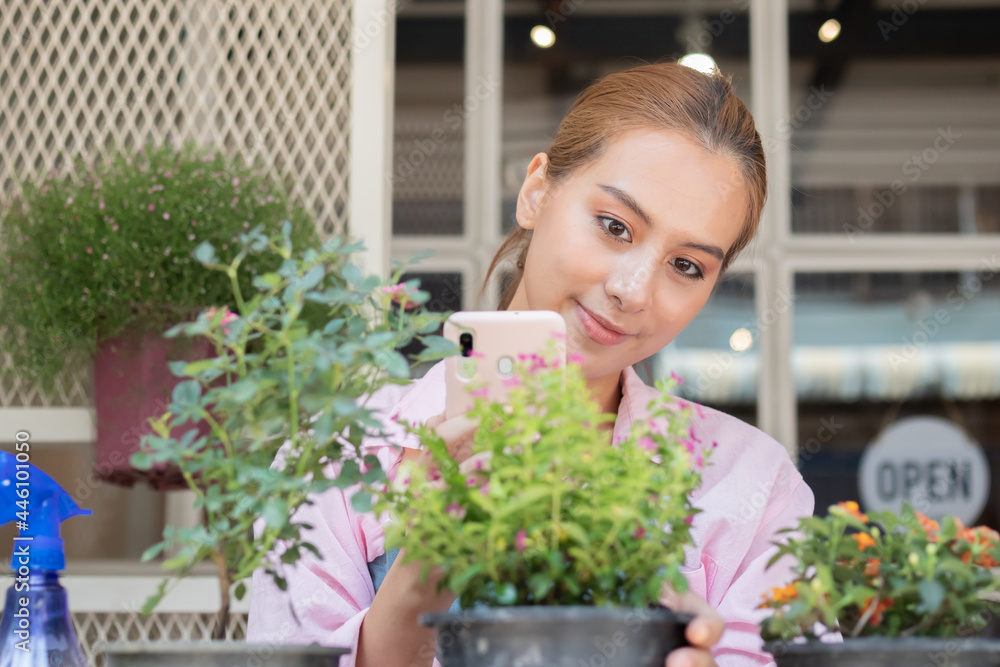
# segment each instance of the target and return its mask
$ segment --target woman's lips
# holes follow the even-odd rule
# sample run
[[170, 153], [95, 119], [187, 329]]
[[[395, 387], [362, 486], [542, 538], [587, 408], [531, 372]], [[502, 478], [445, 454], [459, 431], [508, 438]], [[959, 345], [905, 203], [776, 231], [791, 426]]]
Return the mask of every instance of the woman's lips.
[[624, 341], [629, 335], [609, 329], [601, 323], [588, 311], [578, 303], [576, 306], [576, 313], [585, 331], [594, 341], [603, 345], [616, 345]]

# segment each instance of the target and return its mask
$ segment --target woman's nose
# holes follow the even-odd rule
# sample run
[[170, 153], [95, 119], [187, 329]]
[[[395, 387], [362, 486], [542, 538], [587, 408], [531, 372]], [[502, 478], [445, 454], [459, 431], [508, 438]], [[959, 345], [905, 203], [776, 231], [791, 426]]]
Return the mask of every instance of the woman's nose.
[[634, 257], [630, 259], [625, 258], [615, 268], [605, 283], [607, 296], [624, 312], [638, 312], [649, 308], [652, 300], [655, 273], [649, 261], [643, 258], [637, 261]]

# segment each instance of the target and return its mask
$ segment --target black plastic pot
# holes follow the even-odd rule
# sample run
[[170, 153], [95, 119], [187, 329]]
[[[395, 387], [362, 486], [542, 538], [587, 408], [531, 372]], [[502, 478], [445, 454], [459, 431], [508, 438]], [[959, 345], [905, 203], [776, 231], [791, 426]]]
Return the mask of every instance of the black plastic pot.
[[823, 643], [816, 641], [799, 644], [778, 641], [766, 643], [765, 648], [774, 655], [778, 667], [1000, 667], [1000, 640], [994, 639], [952, 637], [948, 638], [915, 637], [905, 638], [866, 638], [847, 639], [841, 643]]
[[675, 648], [686, 645], [684, 630], [692, 617], [663, 608], [646, 609], [580, 607], [506, 607], [468, 610], [457, 613], [421, 615], [421, 625], [437, 628], [438, 657], [443, 667], [509, 667], [513, 665], [550, 667], [663, 667], [666, 656]]
[[316, 644], [307, 646], [254, 644], [238, 642], [206, 641], [159, 641], [155, 642], [118, 642], [106, 644], [96, 649], [107, 657], [107, 667], [337, 667], [341, 655], [350, 654], [348, 649], [322, 647]]

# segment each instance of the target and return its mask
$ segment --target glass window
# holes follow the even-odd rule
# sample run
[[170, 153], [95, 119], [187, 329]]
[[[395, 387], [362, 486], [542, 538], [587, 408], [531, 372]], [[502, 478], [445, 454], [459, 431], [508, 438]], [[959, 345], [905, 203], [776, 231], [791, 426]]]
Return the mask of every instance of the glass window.
[[[779, 134], [790, 142], [792, 177], [792, 230], [804, 234], [996, 234], [1000, 229], [997, 213], [997, 189], [1000, 184], [1000, 91], [996, 84], [1000, 66], [995, 58], [995, 36], [983, 24], [997, 22], [999, 4], [990, 0], [973, 8], [962, 3], [929, 3], [910, 13], [888, 3], [835, 3], [824, 8], [814, 3], [794, 5], [788, 19], [790, 50], [788, 119]], [[820, 27], [827, 25], [826, 43]], [[837, 21], [837, 30], [828, 30]]]
[[[981, 448], [993, 479], [1000, 476], [1000, 281], [1000, 260], [986, 257], [980, 270], [961, 272], [871, 273], [813, 273], [796, 275], [793, 368], [798, 405], [798, 441], [800, 470], [815, 493], [819, 513], [835, 501], [864, 500], [859, 486], [859, 466], [870, 445], [885, 435], [886, 429], [909, 417], [928, 416], [945, 418]], [[935, 484], [947, 484], [945, 468], [923, 467], [919, 462], [891, 461], [881, 468], [884, 495], [914, 502], [939, 493]], [[990, 491], [981, 515], [969, 519], [1000, 527], [1000, 491]], [[949, 448], [941, 443], [941, 458], [947, 460]]]
[[653, 358], [653, 372], [656, 377], [665, 377], [674, 371], [683, 381], [678, 393], [684, 397], [734, 416], [750, 424], [757, 424], [756, 403], [759, 363], [759, 337], [765, 333], [755, 318], [755, 289], [753, 276], [746, 274], [728, 274], [718, 285], [712, 296], [698, 315], [669, 345]]

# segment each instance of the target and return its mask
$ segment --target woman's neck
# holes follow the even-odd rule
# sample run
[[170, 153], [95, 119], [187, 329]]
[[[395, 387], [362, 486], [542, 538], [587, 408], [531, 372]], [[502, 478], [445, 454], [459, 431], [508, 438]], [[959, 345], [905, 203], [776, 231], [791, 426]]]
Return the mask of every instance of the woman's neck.
[[[613, 375], [586, 381], [591, 399], [597, 402], [602, 412], [617, 415], [622, 397], [622, 373]], [[613, 428], [613, 422], [604, 425], [609, 429]]]

